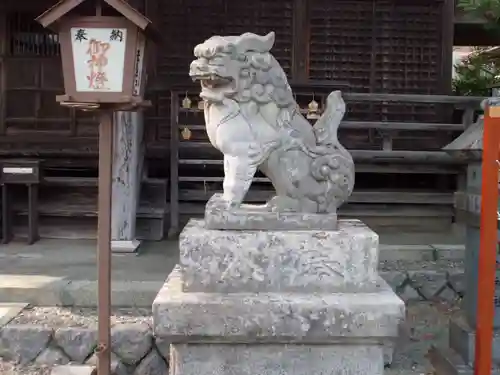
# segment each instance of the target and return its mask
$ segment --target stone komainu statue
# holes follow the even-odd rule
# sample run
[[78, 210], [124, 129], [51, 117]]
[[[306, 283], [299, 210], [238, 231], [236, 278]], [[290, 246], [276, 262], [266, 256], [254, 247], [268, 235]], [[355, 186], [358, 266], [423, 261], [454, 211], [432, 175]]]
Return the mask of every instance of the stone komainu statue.
[[224, 154], [224, 199], [230, 207], [239, 207], [250, 187], [254, 175], [258, 168], [270, 179], [277, 194], [262, 208], [267, 211], [321, 213], [333, 213], [351, 195], [354, 184], [354, 165], [351, 155], [338, 141], [337, 130], [345, 112], [345, 104], [339, 91], [332, 92], [328, 97], [324, 113], [313, 127], [300, 112], [283, 70], [270, 51], [274, 43], [275, 36], [272, 32], [265, 36], [246, 33], [239, 36], [214, 36], [195, 47], [194, 53], [197, 59], [192, 62], [190, 68], [190, 77], [201, 82], [201, 96], [205, 102], [204, 112], [207, 134], [212, 145]]

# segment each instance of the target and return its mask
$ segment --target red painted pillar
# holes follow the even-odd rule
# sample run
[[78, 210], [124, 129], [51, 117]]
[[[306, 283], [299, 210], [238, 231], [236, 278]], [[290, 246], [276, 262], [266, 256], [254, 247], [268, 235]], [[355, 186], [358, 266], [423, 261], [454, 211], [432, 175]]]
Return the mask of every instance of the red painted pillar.
[[494, 312], [495, 278], [496, 271], [497, 235], [498, 180], [499, 168], [497, 161], [499, 156], [500, 134], [500, 101], [497, 106], [487, 106], [485, 113], [484, 122], [482, 165], [481, 207], [480, 226], [480, 243], [478, 272], [477, 311], [475, 354], [475, 362], [474, 375], [490, 375], [492, 364], [492, 347]]

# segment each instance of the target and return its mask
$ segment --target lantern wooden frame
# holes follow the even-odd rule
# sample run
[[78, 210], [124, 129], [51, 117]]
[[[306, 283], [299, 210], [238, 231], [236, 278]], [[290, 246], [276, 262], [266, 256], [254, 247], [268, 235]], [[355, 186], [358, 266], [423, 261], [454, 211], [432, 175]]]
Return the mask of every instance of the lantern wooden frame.
[[[146, 48], [148, 39], [159, 40], [159, 34], [152, 28], [151, 21], [133, 8], [124, 0], [102, 0], [123, 16], [103, 16], [96, 10], [96, 16], [83, 16], [77, 17], [66, 14], [86, 0], [62, 0], [36, 19], [42, 26], [51, 28], [58, 33], [60, 42], [65, 94], [56, 96], [56, 100], [62, 105], [86, 109], [135, 110], [139, 107], [148, 106], [149, 102], [144, 100], [144, 94], [147, 76], [146, 68], [147, 64]], [[101, 88], [97, 89], [82, 90], [78, 89], [75, 60], [77, 56], [74, 48], [76, 41], [72, 41], [72, 29], [92, 30], [103, 29], [120, 29], [125, 30], [123, 60], [121, 79], [121, 91], [113, 90], [107, 91]], [[111, 40], [99, 42], [111, 43]], [[116, 85], [120, 82], [115, 80]]]
[[[128, 103], [133, 101], [132, 97], [134, 82], [135, 58], [138, 40], [138, 29], [126, 19], [119, 17], [82, 17], [74, 19], [67, 19], [62, 24], [59, 32], [61, 48], [61, 54], [63, 70], [65, 91], [66, 95], [60, 99], [67, 101], [98, 103]], [[86, 29], [107, 28], [118, 28], [126, 30], [125, 51], [121, 92], [89, 91], [83, 92], [77, 90], [76, 76], [71, 31], [72, 28]]]

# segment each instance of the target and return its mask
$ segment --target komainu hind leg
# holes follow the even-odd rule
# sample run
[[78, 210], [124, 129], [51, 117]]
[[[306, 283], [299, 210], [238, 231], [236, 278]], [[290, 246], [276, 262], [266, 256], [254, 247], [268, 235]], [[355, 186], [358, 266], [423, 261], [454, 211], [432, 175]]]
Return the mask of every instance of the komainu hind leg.
[[266, 206], [269, 211], [276, 212], [294, 212], [298, 211], [299, 205], [298, 200], [292, 198], [287, 196], [274, 196], [267, 202]]
[[224, 173], [225, 175], [223, 184], [224, 198], [231, 206], [239, 206], [243, 201], [251, 185], [252, 181], [257, 169], [257, 167], [254, 161], [247, 157], [224, 155]]
[[294, 212], [313, 213], [317, 213], [317, 203], [311, 200], [306, 197], [300, 199], [296, 199], [288, 196], [275, 196], [270, 199], [266, 205], [269, 211], [278, 212]]
[[[276, 196], [272, 197], [266, 204], [266, 210], [274, 212], [317, 212], [317, 203], [308, 198], [308, 194], [313, 193], [318, 185], [316, 181], [312, 180], [309, 173], [310, 160], [301, 150], [284, 151], [273, 152], [269, 157], [259, 168], [271, 181], [276, 192]], [[312, 182], [308, 184], [303, 184], [308, 178]]]

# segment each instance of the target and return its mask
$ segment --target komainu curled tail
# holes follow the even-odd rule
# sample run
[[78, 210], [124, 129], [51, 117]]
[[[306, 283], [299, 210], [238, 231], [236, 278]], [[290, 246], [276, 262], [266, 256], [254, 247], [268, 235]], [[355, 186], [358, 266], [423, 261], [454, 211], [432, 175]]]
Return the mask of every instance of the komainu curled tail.
[[351, 155], [340, 143], [338, 139], [338, 129], [345, 113], [345, 104], [340, 91], [334, 91], [328, 96], [325, 110], [323, 114], [313, 127], [313, 130], [316, 137], [316, 147], [315, 152], [319, 155], [311, 162], [311, 173], [317, 180], [325, 182], [325, 195], [318, 197], [318, 212], [335, 212], [338, 207], [347, 200], [353, 191], [355, 178], [354, 163]]

